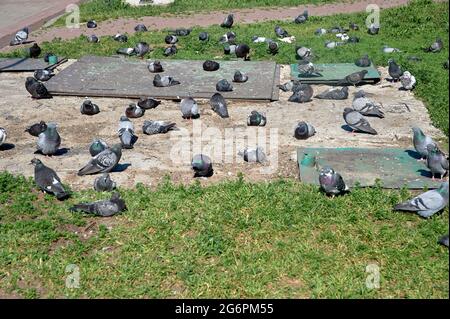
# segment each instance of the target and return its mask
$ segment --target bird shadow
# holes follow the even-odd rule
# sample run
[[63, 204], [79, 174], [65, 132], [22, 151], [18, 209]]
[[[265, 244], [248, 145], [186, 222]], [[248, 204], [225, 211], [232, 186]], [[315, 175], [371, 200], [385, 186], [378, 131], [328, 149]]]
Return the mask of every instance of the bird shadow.
[[0, 151], [5, 151], [10, 150], [16, 147], [15, 146], [15, 145], [10, 143], [6, 143], [1, 145], [0, 146]]
[[432, 171], [421, 169], [419, 169], [418, 172], [419, 172], [421, 176], [425, 177], [432, 178], [433, 176], [431, 172]]
[[354, 132], [353, 131], [352, 128], [347, 125], [342, 125], [341, 128], [346, 131], [350, 133]]
[[405, 154], [406, 153], [411, 157], [417, 160], [421, 159], [422, 158], [418, 152], [411, 150], [405, 150]]
[[130, 165], [131, 167], [131, 163], [125, 163], [123, 164], [118, 164], [110, 171], [113, 172], [122, 172], [126, 170]]
[[[57, 150], [52, 156], [60, 156], [64, 155], [68, 153], [70, 149], [68, 148], [61, 148]], [[35, 154], [46, 155], [44, 154], [39, 150], [35, 151], [34, 154]]]

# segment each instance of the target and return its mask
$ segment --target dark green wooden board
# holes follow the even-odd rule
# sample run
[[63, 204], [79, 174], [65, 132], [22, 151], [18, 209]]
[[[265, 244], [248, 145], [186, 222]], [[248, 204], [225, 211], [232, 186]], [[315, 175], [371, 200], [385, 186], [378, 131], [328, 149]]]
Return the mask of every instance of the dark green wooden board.
[[[38, 69], [43, 69], [51, 67], [56, 64], [50, 64], [43, 59], [21, 58], [0, 58], [0, 72], [33, 72]], [[58, 58], [57, 64], [63, 60], [63, 58]]]
[[80, 59], [60, 72], [46, 83], [47, 88], [52, 95], [65, 95], [111, 97], [138, 98], [142, 96], [151, 96], [157, 98], [175, 99], [190, 96], [197, 98], [209, 98], [216, 92], [215, 85], [219, 80], [224, 78], [231, 82], [236, 69], [245, 73], [250, 77], [246, 83], [232, 83], [234, 88], [233, 92], [220, 92], [224, 97], [230, 99], [253, 100], [278, 100], [279, 92], [277, 86], [279, 82], [279, 66], [273, 61], [220, 61], [220, 70], [213, 72], [207, 72], [203, 70], [202, 65], [204, 61], [166, 60], [161, 61], [165, 70], [161, 75], [169, 75], [180, 81], [180, 85], [164, 88], [153, 87], [153, 80], [155, 75], [147, 70], [148, 61], [118, 57], [85, 56]]
[[299, 74], [298, 69], [298, 64], [291, 64], [291, 75], [292, 79], [298, 79], [304, 83], [315, 84], [322, 84], [335, 85], [346, 76], [352, 73], [360, 71], [364, 69], [369, 70], [364, 79], [364, 82], [369, 83], [376, 83], [380, 81], [380, 75], [377, 69], [372, 65], [369, 67], [359, 67], [352, 63], [335, 63], [333, 64], [314, 64], [318, 69], [322, 70], [318, 75], [314, 74], [314, 75], [307, 76]]
[[425, 187], [432, 188], [438, 188], [440, 184], [439, 180], [433, 181], [429, 172], [424, 162], [417, 161], [417, 153], [413, 150], [409, 150], [394, 148], [379, 148], [381, 149], [369, 148], [299, 148], [297, 151], [297, 157], [300, 173], [300, 180], [306, 183], [319, 185], [318, 178], [318, 171], [325, 166], [329, 166], [342, 175], [346, 183], [350, 187], [354, 186], [358, 183], [364, 187], [374, 185], [376, 180], [380, 180], [384, 188], [401, 188], [405, 186], [410, 189], [421, 189]]

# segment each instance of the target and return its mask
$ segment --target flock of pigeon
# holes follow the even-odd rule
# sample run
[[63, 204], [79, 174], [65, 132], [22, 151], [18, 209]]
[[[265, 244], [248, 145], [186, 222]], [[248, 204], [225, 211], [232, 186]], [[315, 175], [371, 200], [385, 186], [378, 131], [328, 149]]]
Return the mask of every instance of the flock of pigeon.
[[[123, 149], [131, 149], [138, 139], [133, 124], [129, 119], [142, 117], [146, 110], [155, 108], [162, 102], [147, 96], [128, 106], [119, 121], [118, 136], [121, 142], [110, 146], [102, 139], [94, 139], [89, 148], [92, 159], [78, 171], [78, 175], [101, 174], [94, 182], [94, 189], [98, 191], [113, 191], [116, 185], [111, 179], [108, 173], [112, 171], [120, 161]], [[292, 80], [279, 86], [283, 92], [292, 92], [289, 102], [306, 103], [313, 99], [346, 100], [349, 96], [348, 85], [356, 86], [362, 84], [368, 71], [365, 69], [348, 75], [338, 83], [338, 87], [328, 89], [314, 96], [313, 87], [298, 80]], [[363, 90], [358, 90], [354, 95], [351, 107], [344, 108], [343, 119], [353, 132], [376, 134], [366, 117], [385, 117], [380, 105], [370, 99]], [[428, 218], [448, 205], [448, 181], [444, 181], [438, 189], [428, 191], [404, 203], [396, 205], [393, 209], [415, 212], [423, 217]], [[436, 174], [442, 179], [448, 173], [449, 167], [448, 159], [431, 138], [415, 127], [413, 131], [413, 143], [416, 150], [425, 161], [434, 179]], [[62, 140], [55, 124], [41, 121], [27, 128], [26, 131], [37, 138], [37, 150], [42, 154], [51, 156], [57, 153]], [[37, 159], [31, 161], [35, 168], [34, 180], [41, 190], [54, 195], [61, 200], [70, 196], [64, 189], [56, 172]], [[233, 91], [233, 83], [245, 84], [249, 77], [237, 69], [232, 80], [222, 79], [215, 84], [217, 92], [210, 99], [210, 108], [222, 118], [229, 118], [226, 99], [219, 93]], [[127, 209], [125, 203], [115, 191], [110, 200], [75, 205], [72, 209], [101, 216], [111, 216]], [[320, 190], [332, 196], [343, 194], [349, 191], [341, 175], [329, 167], [323, 167], [319, 173]], [[52, 98], [43, 83], [53, 75], [49, 70], [37, 70], [33, 76], [26, 79], [25, 87], [32, 97], [37, 99]], [[331, 49], [350, 43], [358, 43], [360, 38], [347, 34], [351, 30], [360, 29], [355, 23], [350, 23], [349, 28], [334, 27], [329, 30], [320, 28], [314, 32], [318, 36], [332, 32], [341, 41], [326, 41], [325, 46]], [[223, 45], [225, 54], [232, 54], [245, 60], [250, 60], [250, 47], [244, 43], [236, 43], [236, 33], [229, 31], [218, 40]], [[298, 62], [298, 72], [303, 75], [320, 74], [321, 70], [313, 64], [314, 55], [311, 49], [304, 46], [296, 46], [295, 51]], [[416, 78], [409, 72], [404, 70], [392, 59], [388, 59], [390, 81], [400, 81], [403, 90], [412, 90], [416, 84]], [[167, 87], [181, 84], [178, 80], [170, 76], [158, 74], [164, 72], [164, 65], [159, 61], [149, 61], [147, 66], [150, 74], [154, 74], [153, 85], [157, 87]], [[209, 177], [213, 175], [212, 161], [207, 155], [198, 154], [192, 157], [192, 167], [195, 177]], [[149, 135], [165, 133], [177, 127], [175, 123], [156, 120], [143, 122], [142, 133]], [[180, 28], [172, 31], [163, 39], [168, 46], [164, 51], [165, 56], [176, 55], [178, 38], [191, 34], [191, 29]], [[181, 99], [180, 106], [182, 119], [195, 119], [200, 116], [198, 104], [191, 96]], [[261, 147], [243, 149], [238, 153], [245, 161], [263, 163], [268, 160]], [[142, 58], [152, 50], [146, 42], [140, 42], [133, 48], [121, 48], [116, 53]], [[298, 139], [306, 139], [317, 133], [311, 124], [301, 121], [295, 126], [294, 137]], [[265, 126], [267, 121], [265, 114], [253, 110], [247, 118], [248, 126]], [[277, 41], [263, 37], [253, 36], [252, 42], [266, 42], [269, 54], [277, 54], [280, 45]], [[99, 106], [86, 99], [80, 107], [81, 114], [92, 116], [100, 112]], [[275, 34], [280, 41], [291, 43], [295, 38], [278, 25], [274, 27]], [[27, 43], [29, 29], [25, 28], [16, 33], [11, 45]], [[203, 71], [214, 72], [220, 69], [220, 63], [208, 60], [203, 63]], [[444, 46], [440, 38], [424, 50], [431, 52], [440, 52]], [[365, 55], [355, 61], [355, 65], [361, 67], [369, 67], [373, 62]], [[306, 23], [309, 16], [307, 9], [293, 20], [298, 24]], [[30, 57], [35, 58], [40, 56], [41, 50], [35, 42], [29, 50]], [[234, 16], [230, 13], [220, 26], [230, 29], [234, 22]], [[366, 31], [371, 35], [379, 34], [380, 26], [372, 24]], [[129, 40], [125, 34], [116, 34], [114, 40], [125, 43]], [[0, 128], [0, 145], [5, 142], [7, 134], [5, 128]], [[199, 41], [210, 41], [208, 32], [201, 32], [198, 37]], [[385, 46], [381, 49], [386, 53], [399, 52], [398, 49]], [[87, 41], [96, 43], [101, 40], [95, 35], [87, 36]], [[140, 24], [135, 27], [136, 32], [147, 32], [145, 25]], [[448, 234], [438, 241], [448, 247]], [[87, 28], [97, 27], [96, 21], [88, 21]], [[448, 61], [443, 65], [448, 69]], [[45, 59], [51, 54], [47, 52]]]

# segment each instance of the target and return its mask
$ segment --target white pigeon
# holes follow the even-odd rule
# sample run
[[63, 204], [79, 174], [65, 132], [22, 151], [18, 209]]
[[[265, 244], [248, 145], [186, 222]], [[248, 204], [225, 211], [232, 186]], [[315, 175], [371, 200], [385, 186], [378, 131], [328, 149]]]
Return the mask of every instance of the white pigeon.
[[253, 40], [254, 43], [263, 43], [267, 41], [267, 38], [264, 37], [254, 36], [252, 40]]
[[337, 32], [336, 37], [340, 39], [340, 40], [345, 42], [349, 40], [349, 37], [347, 33], [338, 33]]
[[400, 78], [401, 83], [403, 88], [406, 90], [412, 90], [414, 87], [416, 83], [416, 79], [415, 78], [409, 71], [405, 71], [401, 77]]
[[5, 129], [1, 127], [0, 128], [0, 146], [5, 142], [7, 137], [7, 133]]
[[286, 43], [293, 43], [295, 40], [296, 39], [295, 36], [289, 36], [291, 37], [286, 37], [279, 40]]
[[325, 42], [325, 47], [330, 49], [337, 48], [335, 47], [343, 45], [346, 43], [342, 42], [328, 41]]
[[384, 45], [382, 49], [382, 50], [384, 53], [388, 53], [401, 52], [399, 49], [395, 48], [389, 47], [386, 45]]

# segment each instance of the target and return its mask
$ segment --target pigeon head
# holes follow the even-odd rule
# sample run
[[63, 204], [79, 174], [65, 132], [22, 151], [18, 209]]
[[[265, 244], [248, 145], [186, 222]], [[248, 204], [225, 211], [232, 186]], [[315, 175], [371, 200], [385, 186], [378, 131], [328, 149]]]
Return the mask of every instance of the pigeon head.
[[35, 166], [41, 165], [42, 163], [39, 159], [35, 158], [33, 158], [30, 163], [31, 164]]
[[395, 60], [393, 59], [389, 59], [388, 62], [389, 66], [390, 65], [393, 63], [395, 63]]
[[423, 137], [424, 135], [423, 131], [419, 128], [417, 127], [413, 127], [412, 130], [414, 134], [414, 135], [418, 136]]
[[442, 197], [448, 197], [449, 195], [449, 182], [447, 181], [443, 183], [439, 186], [438, 192], [444, 196]]
[[354, 94], [354, 97], [357, 98], [361, 98], [366, 96], [364, 91], [362, 90], [360, 90]]
[[342, 88], [342, 91], [346, 93], [348, 93], [349, 89], [346, 85], [345, 87]]
[[409, 71], [405, 71], [403, 74], [403, 77], [408, 78], [412, 77], [411, 76], [411, 73]]
[[335, 172], [331, 167], [325, 166], [327, 167], [323, 167], [320, 171], [319, 175], [326, 176], [331, 176], [335, 174]]
[[351, 108], [348, 107], [344, 109], [344, 114], [343, 112], [344, 116], [348, 114], [349, 113], [355, 111]]
[[[120, 121], [130, 121], [128, 117], [123, 115], [120, 117]], [[126, 108], [129, 109], [135, 107], [133, 106], [135, 105], [131, 104]]]
[[427, 147], [426, 147], [429, 154], [435, 154], [439, 152], [439, 149], [436, 144], [432, 143], [430, 144], [428, 144]]

